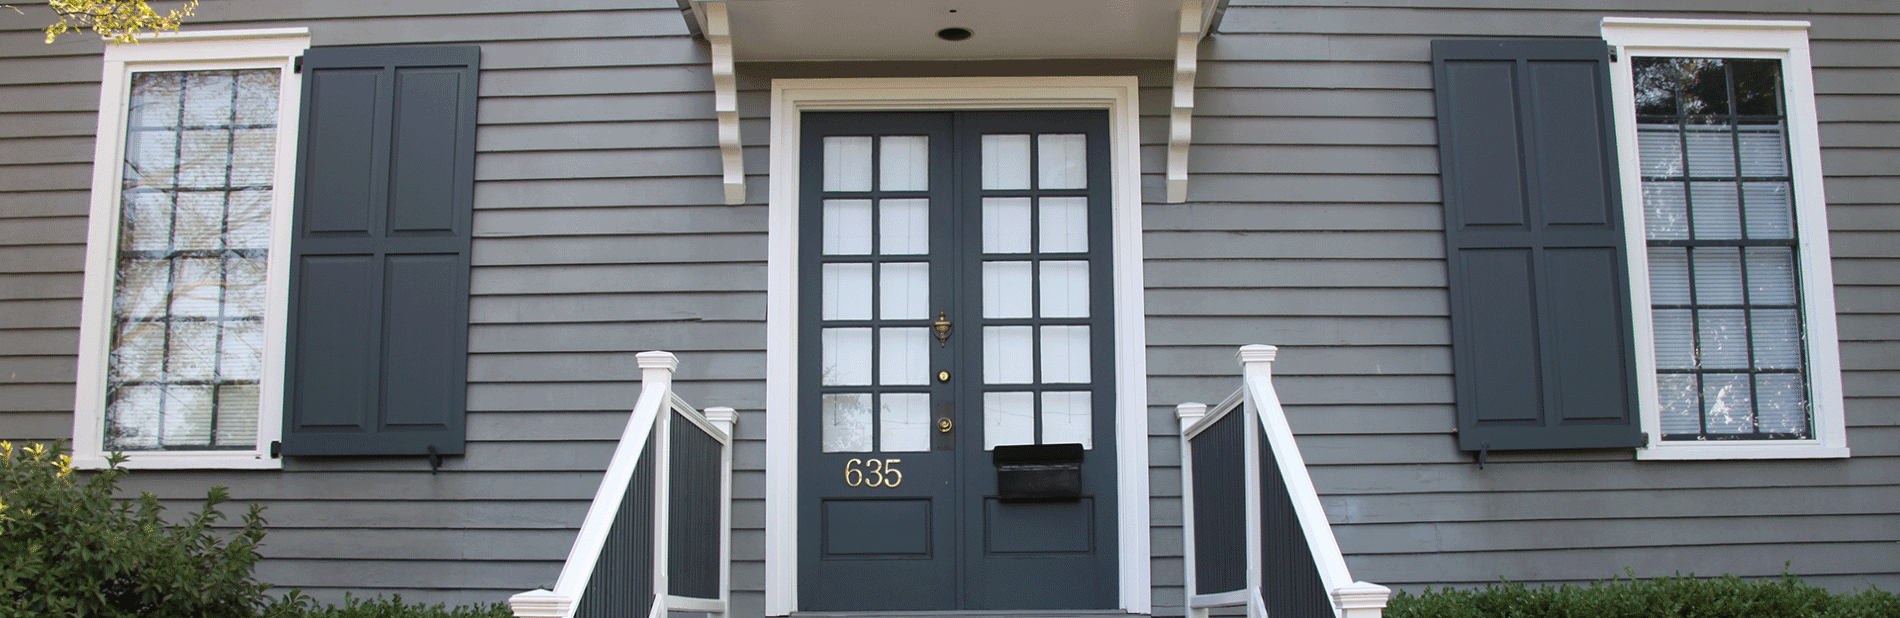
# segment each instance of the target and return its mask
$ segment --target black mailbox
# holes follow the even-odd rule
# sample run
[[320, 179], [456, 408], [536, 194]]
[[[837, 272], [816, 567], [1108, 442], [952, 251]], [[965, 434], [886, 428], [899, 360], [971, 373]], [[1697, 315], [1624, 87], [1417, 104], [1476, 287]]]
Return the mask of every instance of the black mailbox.
[[1037, 501], [1074, 500], [1080, 497], [1080, 471], [1084, 450], [1080, 443], [996, 446], [993, 451], [993, 462], [997, 469], [998, 498], [1007, 501]]

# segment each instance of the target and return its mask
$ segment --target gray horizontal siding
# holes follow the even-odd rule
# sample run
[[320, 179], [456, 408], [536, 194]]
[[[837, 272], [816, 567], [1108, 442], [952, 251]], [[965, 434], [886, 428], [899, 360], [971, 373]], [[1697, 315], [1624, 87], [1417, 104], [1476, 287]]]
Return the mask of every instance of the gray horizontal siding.
[[[1235, 387], [1232, 347], [1250, 342], [1282, 345], [1275, 382], [1356, 578], [1404, 587], [1512, 581], [1588, 581], [1623, 572], [1774, 575], [1790, 560], [1794, 572], [1839, 588], [1900, 584], [1896, 548], [1896, 420], [1888, 411], [1900, 393], [1900, 327], [1892, 264], [1900, 187], [1900, 102], [1890, 77], [1900, 65], [1900, 17], [1863, 2], [1721, 3], [1723, 11], [1681, 12], [1689, 3], [1612, 2], [1617, 15], [1811, 20], [1833, 242], [1852, 459], [1823, 461], [1636, 462], [1628, 451], [1494, 454], [1484, 471], [1455, 448], [1449, 354], [1442, 296], [1444, 276], [1428, 41], [1448, 37], [1596, 36], [1604, 4], [1423, 0], [1412, 2], [1232, 2], [1217, 35], [1202, 44], [1188, 205], [1149, 206], [1147, 243], [1151, 432], [1157, 439], [1173, 433], [1172, 403], [1219, 400]], [[1157, 465], [1175, 457], [1172, 446], [1157, 445]]]

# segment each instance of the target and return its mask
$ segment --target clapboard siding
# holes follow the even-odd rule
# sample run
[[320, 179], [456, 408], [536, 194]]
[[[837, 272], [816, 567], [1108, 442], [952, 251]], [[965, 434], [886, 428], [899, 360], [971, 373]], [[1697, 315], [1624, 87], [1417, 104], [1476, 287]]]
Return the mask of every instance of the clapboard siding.
[[[1680, 11], [1700, 3], [1619, 3], [1617, 15], [1801, 19], [1811, 21], [1834, 242], [1852, 459], [1829, 461], [1635, 462], [1628, 451], [1494, 454], [1484, 471], [1456, 447], [1443, 301], [1415, 295], [1445, 286], [1436, 168], [1433, 121], [1428, 42], [1435, 38], [1596, 36], [1604, 10], [1574, 3], [1446, 1], [1360, 3], [1352, 8], [1317, 2], [1231, 3], [1218, 34], [1202, 45], [1189, 205], [1150, 207], [1147, 259], [1152, 434], [1167, 434], [1166, 403], [1217, 400], [1233, 389], [1232, 346], [1256, 342], [1282, 345], [1275, 381], [1357, 578], [1405, 587], [1497, 581], [1573, 581], [1603, 578], [1632, 566], [1641, 576], [1683, 572], [1773, 575], [1790, 559], [1796, 572], [1836, 586], [1895, 585], [1895, 471], [1896, 419], [1881, 410], [1900, 389], [1900, 328], [1891, 323], [1900, 307], [1891, 270], [1900, 139], [1900, 109], [1890, 76], [1900, 63], [1900, 15], [1865, 15], [1870, 4], [1820, 2], [1815, 12], [1762, 2], [1744, 3], [1751, 14]], [[1316, 204], [1355, 209], [1335, 219]], [[1277, 229], [1284, 213], [1301, 227]], [[1858, 552], [1850, 568], [1835, 559]]]

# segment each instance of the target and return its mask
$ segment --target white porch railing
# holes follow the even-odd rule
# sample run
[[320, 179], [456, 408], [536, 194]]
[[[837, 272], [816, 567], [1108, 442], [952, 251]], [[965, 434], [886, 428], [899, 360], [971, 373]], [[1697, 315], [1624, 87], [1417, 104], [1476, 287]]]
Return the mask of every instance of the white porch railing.
[[724, 618], [729, 604], [731, 437], [736, 415], [731, 408], [708, 408], [703, 415], [673, 393], [670, 381], [679, 361], [672, 353], [656, 351], [637, 354], [643, 388], [553, 591], [539, 589], [514, 595], [509, 602], [515, 616], [523, 618], [584, 618], [629, 617], [663, 618], [669, 610], [710, 614], [708, 618]]
[[1204, 404], [1185, 403], [1176, 407], [1181, 429], [1187, 606], [1188, 618], [1207, 618], [1211, 608], [1245, 606], [1248, 618], [1380, 618], [1391, 591], [1386, 587], [1352, 580], [1300, 454], [1271, 381], [1271, 367], [1278, 349], [1267, 345], [1242, 346], [1237, 355], [1243, 371], [1243, 386], [1210, 412]]

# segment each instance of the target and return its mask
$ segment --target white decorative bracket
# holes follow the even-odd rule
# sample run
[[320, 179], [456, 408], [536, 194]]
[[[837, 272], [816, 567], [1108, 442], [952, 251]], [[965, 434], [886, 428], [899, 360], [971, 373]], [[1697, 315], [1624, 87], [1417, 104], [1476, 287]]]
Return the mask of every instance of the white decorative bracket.
[[1205, 4], [1200, 0], [1183, 0], [1180, 9], [1169, 138], [1166, 180], [1166, 202], [1181, 203], [1186, 200], [1188, 171], [1188, 158], [1194, 102], [1194, 90], [1198, 67], [1198, 46], [1212, 22], [1214, 4]]
[[723, 164], [723, 182], [725, 203], [731, 206], [744, 203], [746, 195], [743, 155], [736, 92], [736, 79], [733, 57], [733, 47], [727, 7], [723, 0], [713, 0], [697, 3], [703, 16], [702, 29], [712, 51], [711, 70], [714, 84], [715, 104], [719, 141]]

